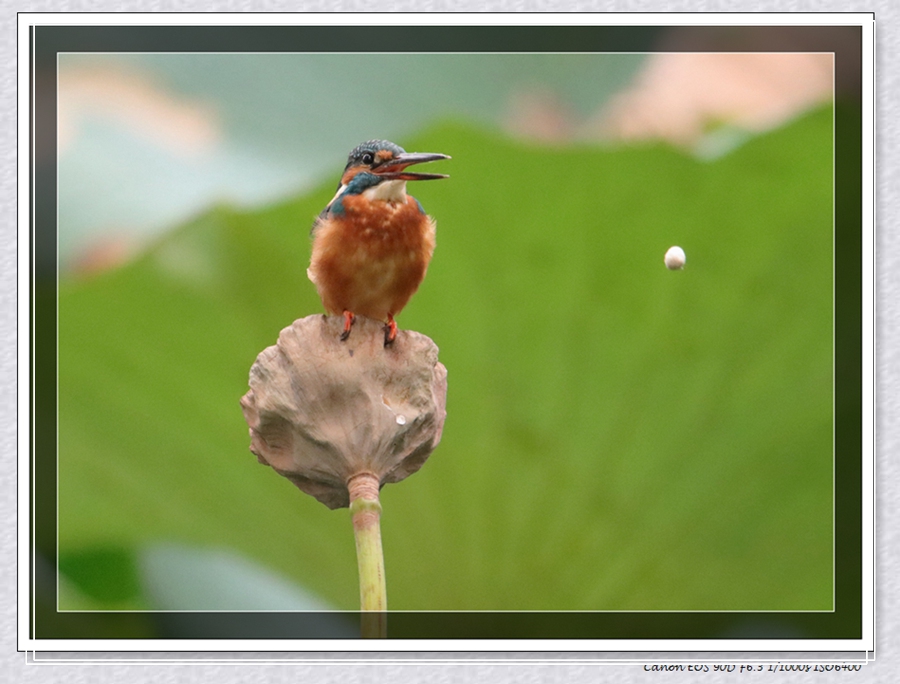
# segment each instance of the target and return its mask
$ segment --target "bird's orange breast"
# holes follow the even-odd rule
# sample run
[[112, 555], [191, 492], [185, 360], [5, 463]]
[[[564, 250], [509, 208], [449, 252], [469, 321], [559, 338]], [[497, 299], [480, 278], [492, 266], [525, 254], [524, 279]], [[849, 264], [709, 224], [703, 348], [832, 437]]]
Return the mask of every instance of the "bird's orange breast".
[[418, 203], [413, 197], [407, 195], [404, 202], [369, 201], [363, 194], [343, 198], [343, 211], [321, 220], [315, 229], [309, 275], [316, 287], [327, 312], [338, 315], [345, 311], [384, 321], [399, 313], [422, 282], [435, 247], [435, 225], [432, 219], [422, 212]]

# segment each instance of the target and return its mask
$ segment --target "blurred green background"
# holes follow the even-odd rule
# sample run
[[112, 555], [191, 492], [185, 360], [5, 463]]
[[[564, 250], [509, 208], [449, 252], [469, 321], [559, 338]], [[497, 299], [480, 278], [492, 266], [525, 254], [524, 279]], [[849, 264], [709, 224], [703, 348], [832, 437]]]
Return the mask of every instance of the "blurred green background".
[[[226, 63], [182, 56], [102, 64], [120, 74], [151, 73], [153, 83], [192, 95], [219, 124], [214, 135], [178, 108], [174, 119], [217, 150], [167, 168], [166, 142], [155, 166], [139, 155], [155, 132], [152, 115], [133, 140], [103, 117], [87, 122], [60, 159], [60, 244], [64, 253], [59, 298], [59, 609], [356, 609], [359, 601], [352, 530], [347, 511], [330, 511], [255, 461], [239, 404], [253, 359], [294, 319], [322, 311], [307, 274], [310, 224], [332, 194], [349, 148], [369, 137], [389, 137], [409, 150], [447, 153], [454, 158], [433, 167], [451, 179], [409, 187], [438, 223], [438, 246], [427, 279], [397, 322], [434, 338], [449, 373], [448, 417], [442, 443], [418, 474], [381, 492], [389, 607], [401, 610], [831, 610], [833, 597], [832, 324], [833, 106], [806, 108], [765, 131], [746, 131], [713, 120], [691, 147], [655, 139], [626, 143], [590, 135], [596, 111], [639, 73], [643, 60], [592, 56], [516, 65], [483, 57], [504, 79], [491, 75], [474, 95], [471, 60], [440, 66], [444, 87], [422, 92], [434, 72], [412, 76], [409, 91], [380, 94], [377, 86], [329, 100], [309, 94], [271, 109], [251, 89], [258, 80], [296, 78], [303, 65], [267, 70], [230, 54]], [[112, 183], [130, 176], [133, 185], [85, 207], [84, 156]], [[662, 254], [676, 243], [688, 254], [684, 271], [667, 271]], [[192, 198], [150, 219], [140, 206]], [[98, 219], [119, 203], [138, 218]], [[390, 65], [374, 57], [370, 72], [349, 79], [390, 72]], [[206, 167], [219, 167], [220, 182], [212, 188]], [[337, 62], [322, 87], [347, 71]], [[92, 244], [112, 224], [124, 229]], [[321, 61], [306, 70], [322, 77]]]

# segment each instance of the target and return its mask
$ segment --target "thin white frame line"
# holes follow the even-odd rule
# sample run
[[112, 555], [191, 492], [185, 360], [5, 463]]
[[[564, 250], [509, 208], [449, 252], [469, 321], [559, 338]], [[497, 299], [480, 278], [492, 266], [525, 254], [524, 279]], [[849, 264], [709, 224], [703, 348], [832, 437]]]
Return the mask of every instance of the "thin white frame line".
[[29, 139], [29, 147], [31, 155], [30, 184], [29, 250], [31, 272], [30, 277], [31, 291], [29, 295], [31, 299], [29, 328], [30, 336], [30, 361], [29, 368], [31, 411], [30, 427], [31, 439], [29, 446], [29, 475], [31, 487], [31, 513], [29, 521], [31, 548], [30, 560], [31, 564], [31, 613], [29, 617], [29, 633], [32, 641], [37, 641], [36, 626], [37, 602], [36, 598], [37, 572], [36, 556], [37, 552], [36, 535], [36, 461], [35, 445], [36, 427], [34, 419], [36, 408], [35, 378], [36, 374], [36, 336], [33, 329], [36, 324], [36, 309], [34, 293], [36, 292], [36, 191], [36, 118], [37, 114], [36, 97], [36, 71], [34, 55], [34, 27], [30, 26], [29, 33], [30, 106], [31, 110]]
[[[872, 12], [866, 13], [847, 15], [841, 15], [834, 19], [835, 15], [832, 13], [815, 13], [818, 14], [828, 14], [834, 22], [834, 25], [845, 25], [852, 22], [855, 17], [859, 22], [864, 18], [871, 23]], [[791, 23], [787, 21], [781, 21], [779, 22], [773, 22], [773, 24], [756, 24], [760, 26], [777, 25], [783, 25]], [[680, 25], [676, 22], [672, 22], [670, 17], [666, 24], [675, 25]], [[106, 14], [102, 16], [114, 18], [122, 15], [114, 15]], [[798, 26], [808, 26], [808, 23], [798, 24]], [[785, 19], [791, 15], [783, 15]], [[481, 15], [481, 19], [488, 15]], [[531, 26], [531, 24], [522, 24], [526, 26]], [[563, 53], [566, 54], [578, 54], [576, 53]], [[306, 19], [311, 15], [305, 15]], [[222, 24], [225, 25], [230, 26], [233, 24]], [[733, 24], [744, 26], [745, 24]], [[823, 22], [821, 25], [828, 25]], [[460, 53], [463, 54], [472, 54], [470, 53]], [[487, 53], [490, 54], [499, 54], [497, 53]], [[280, 53], [284, 55], [289, 53]], [[183, 19], [179, 16], [179, 20]], [[326, 53], [330, 55], [334, 53]]]
[[[487, 609], [465, 610], [432, 610], [426, 609], [387, 611], [387, 613], [483, 613], [612, 614], [717, 613], [740, 614], [764, 613], [771, 614], [821, 614], [834, 613], [836, 609], [836, 565], [835, 466], [836, 462], [834, 365], [835, 361], [834, 323], [836, 294], [834, 266], [835, 260], [836, 202], [835, 166], [836, 122], [832, 114], [831, 130], [832, 136], [832, 413], [832, 530], [831, 534], [832, 556], [832, 605], [830, 609], [780, 610], [755, 609], [631, 610], [589, 610], [585, 609], [565, 610], [493, 610]], [[297, 56], [317, 55], [328, 56], [388, 55], [395, 56], [412, 55], [486, 56], [507, 55], [530, 55], [538, 57], [549, 55], [581, 56], [586, 55], [654, 55], [658, 54], [679, 55], [699, 54], [708, 55], [758, 55], [811, 54], [832, 56], [831, 108], [834, 112], [836, 80], [835, 55], [834, 51], [769, 51], [765, 52], [743, 51], [720, 51], [706, 52], [684, 51], [635, 51], [624, 53], [603, 51], [589, 52], [427, 52], [266, 52], [169, 52], [161, 51], [131, 52], [123, 51], [101, 52], [56, 52], [56, 90], [58, 111], [60, 76], [60, 55], [93, 55], [220, 56], [274, 55]], [[95, 610], [59, 609], [59, 556], [60, 516], [59, 495], [59, 374], [57, 370], [56, 406], [57, 440], [56, 460], [57, 474], [56, 483], [57, 547], [56, 580], [57, 585], [56, 608], [59, 613], [133, 613], [140, 614], [179, 613], [324, 614], [354, 614], [360, 611], [334, 609], [330, 610], [198, 609], [153, 610], [147, 609], [123, 610]], [[59, 284], [60, 259], [59, 254], [59, 164], [57, 159], [56, 237], [57, 241], [56, 266], [57, 292]], [[57, 298], [56, 334], [57, 338], [57, 369], [59, 365], [59, 303]], [[59, 153], [59, 129], [57, 120], [57, 157]]]
[[310, 51], [234, 52], [188, 51], [120, 51], [61, 51], [55, 54], [68, 56], [105, 55], [202, 56], [312, 56], [407, 56], [411, 55], [424, 56], [565, 56], [595, 56], [599, 55], [618, 56], [675, 55], [835, 55], [834, 51], [708, 51], [701, 52], [688, 50], [684, 51], [658, 50], [620, 52], [599, 51], [564, 52], [474, 52], [428, 51], [388, 52], [378, 51], [336, 52]]
[[[659, 661], [633, 658], [559, 658], [475, 657], [465, 660], [450, 658], [411, 657], [407, 658], [387, 657], [373, 659], [316, 657], [310, 658], [298, 656], [291, 658], [273, 658], [269, 657], [240, 659], [226, 658], [110, 658], [92, 659], [70, 658], [34, 658], [35, 662], [46, 664], [71, 663], [113, 664], [150, 662], [157, 663], [185, 663], [201, 665], [217, 664], [221, 665], [276, 664], [295, 666], [298, 662], [323, 665], [346, 664], [395, 664], [448, 663], [488, 664], [511, 663], [526, 665], [539, 664], [589, 664], [601, 666], [620, 666], [651, 663], [662, 667], [689, 664], [734, 664], [737, 658], [725, 659], [692, 658], [683, 660], [667, 658]], [[839, 662], [843, 665], [851, 662], [859, 667], [873, 661], [866, 655], [858, 657], [826, 659], [817, 658], [799, 659], [759, 660], [740, 658], [745, 663], [776, 665], [810, 665], [810, 672], [818, 671], [814, 668], [821, 663], [830, 664]], [[777, 670], [768, 669], [764, 672], [776, 672]], [[34, 654], [43, 653], [28, 651]]]

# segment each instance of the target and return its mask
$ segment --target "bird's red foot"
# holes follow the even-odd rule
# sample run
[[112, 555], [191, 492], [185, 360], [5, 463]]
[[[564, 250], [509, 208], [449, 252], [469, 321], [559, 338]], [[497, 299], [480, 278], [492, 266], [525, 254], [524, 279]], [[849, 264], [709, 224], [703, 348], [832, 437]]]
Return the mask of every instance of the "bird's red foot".
[[345, 310], [343, 313], [344, 319], [344, 325], [343, 330], [340, 336], [340, 341], [346, 341], [349, 337], [351, 330], [352, 325], [355, 319], [354, 313]]
[[384, 345], [386, 347], [392, 344], [396, 338], [397, 334], [397, 326], [392, 315], [388, 315], [388, 323], [384, 327], [385, 336]]

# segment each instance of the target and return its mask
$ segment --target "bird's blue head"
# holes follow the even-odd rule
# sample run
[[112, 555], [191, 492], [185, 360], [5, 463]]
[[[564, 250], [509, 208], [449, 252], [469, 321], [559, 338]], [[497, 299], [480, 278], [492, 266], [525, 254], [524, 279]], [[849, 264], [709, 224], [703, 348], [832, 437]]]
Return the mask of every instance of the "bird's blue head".
[[370, 140], [359, 145], [351, 151], [335, 196], [326, 208], [325, 212], [341, 213], [343, 209], [341, 199], [349, 195], [358, 195], [372, 189], [373, 199], [390, 200], [405, 197], [405, 182], [415, 180], [429, 180], [447, 178], [446, 174], [418, 173], [406, 171], [407, 167], [415, 164], [451, 158], [447, 155], [436, 153], [408, 153], [398, 145], [385, 140]]

